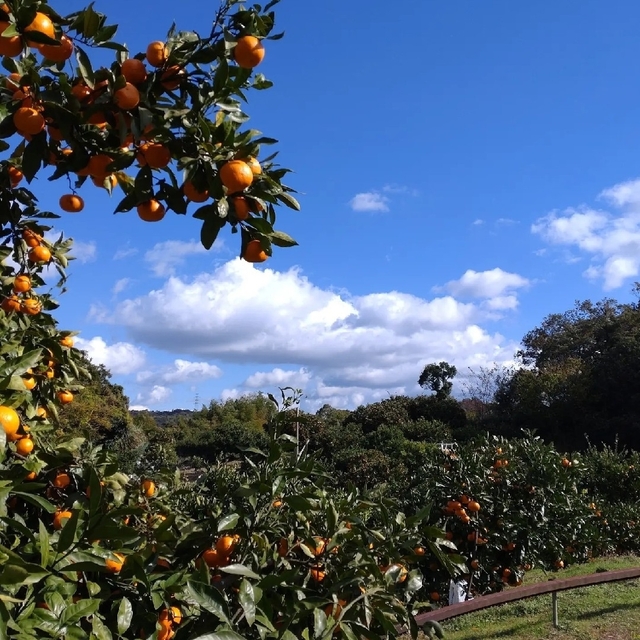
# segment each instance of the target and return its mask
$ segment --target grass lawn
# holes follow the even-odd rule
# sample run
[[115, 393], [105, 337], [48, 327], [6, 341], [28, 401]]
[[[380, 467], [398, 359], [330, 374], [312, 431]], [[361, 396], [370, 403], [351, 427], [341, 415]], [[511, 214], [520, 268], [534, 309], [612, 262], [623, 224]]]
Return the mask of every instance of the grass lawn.
[[[558, 593], [559, 629], [553, 629], [552, 621], [551, 594], [531, 598], [480, 611], [443, 622], [446, 640], [486, 640], [495, 639], [534, 640], [550, 639], [559, 640], [640, 640], [640, 579], [574, 589]], [[640, 558], [632, 556], [597, 559], [587, 564], [571, 566], [565, 570], [548, 574], [535, 569], [526, 575], [525, 584], [543, 581], [556, 577], [561, 578], [594, 573], [598, 571], [640, 567]]]

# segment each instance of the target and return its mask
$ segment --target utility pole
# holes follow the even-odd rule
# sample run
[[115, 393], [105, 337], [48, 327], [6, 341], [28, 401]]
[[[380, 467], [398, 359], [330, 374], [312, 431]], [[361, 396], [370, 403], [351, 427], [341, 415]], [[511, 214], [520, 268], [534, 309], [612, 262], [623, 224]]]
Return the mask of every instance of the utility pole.
[[198, 411], [198, 409], [200, 402], [199, 394], [196, 390], [194, 401], [194, 411]]

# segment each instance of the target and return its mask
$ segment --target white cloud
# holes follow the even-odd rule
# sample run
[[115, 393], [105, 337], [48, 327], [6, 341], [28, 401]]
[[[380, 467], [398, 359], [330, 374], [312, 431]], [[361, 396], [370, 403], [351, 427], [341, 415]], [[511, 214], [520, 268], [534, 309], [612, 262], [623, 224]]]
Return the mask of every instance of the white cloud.
[[350, 202], [351, 207], [354, 211], [361, 212], [389, 212], [389, 199], [380, 193], [375, 191], [368, 192], [358, 193]]
[[88, 340], [81, 338], [76, 338], [76, 347], [87, 352], [90, 359], [97, 364], [102, 364], [114, 374], [119, 375], [127, 375], [139, 370], [144, 365], [145, 359], [145, 353], [139, 348], [132, 344], [124, 342], [119, 342], [109, 345], [106, 342], [102, 337], [98, 336]]
[[125, 277], [117, 280], [112, 289], [113, 294], [116, 295], [120, 293], [130, 285], [131, 279]]
[[414, 197], [418, 197], [420, 194], [418, 190], [409, 187], [405, 185], [392, 184], [388, 184], [383, 187], [383, 192], [393, 194], [404, 195], [408, 195]]
[[295, 388], [304, 388], [308, 383], [311, 378], [311, 374], [303, 368], [296, 370], [292, 370], [286, 371], [280, 368], [275, 368], [269, 372], [257, 372], [248, 377], [242, 385], [249, 388], [262, 389], [269, 387], [284, 387], [289, 386]]
[[[191, 241], [187, 242], [181, 241], [170, 240], [156, 244], [151, 250], [145, 253], [144, 259], [149, 265], [153, 273], [157, 276], [163, 277], [171, 275], [175, 273], [177, 267], [183, 265], [188, 257], [193, 255], [206, 253], [206, 250], [200, 242], [196, 241]], [[215, 248], [220, 249], [221, 245], [218, 241]]]
[[519, 223], [519, 221], [508, 218], [499, 218], [495, 221], [496, 226], [511, 226], [515, 225]]
[[[481, 327], [481, 323], [495, 316], [495, 309], [506, 310], [514, 307], [514, 290], [525, 285], [518, 275], [504, 273], [502, 286], [491, 284], [488, 278], [478, 280], [485, 293], [494, 299], [493, 306], [461, 302], [450, 295], [426, 299], [396, 291], [357, 296], [316, 287], [296, 267], [282, 273], [271, 269], [257, 269], [237, 258], [220, 266], [212, 273], [204, 273], [190, 279], [171, 277], [161, 287], [143, 296], [122, 301], [115, 310], [94, 308], [93, 317], [100, 321], [124, 326], [135, 343], [145, 344], [162, 351], [189, 356], [200, 362], [216, 361], [248, 365], [269, 365], [269, 371], [257, 370], [238, 388], [226, 389], [224, 397], [269, 385], [300, 386], [313, 399], [327, 394], [332, 400], [342, 393], [344, 402], [353, 403], [358, 398], [383, 397], [395, 389], [417, 390], [416, 380], [426, 362], [447, 360], [463, 371], [466, 367], [511, 360], [517, 345]], [[162, 371], [144, 379], [167, 384]]]
[[149, 407], [148, 407], [144, 405], [130, 405], [128, 410], [135, 411], [149, 411]]
[[95, 261], [97, 256], [97, 247], [95, 241], [85, 242], [74, 240], [74, 241], [70, 254], [81, 263], [86, 263]]
[[138, 249], [128, 245], [117, 250], [113, 257], [113, 260], [121, 260], [135, 255], [138, 253]]
[[[525, 288], [531, 285], [529, 280], [515, 273], [507, 272], [499, 268], [479, 272], [472, 270], [467, 270], [460, 279], [451, 281], [444, 286], [445, 290], [455, 296], [466, 298], [490, 299], [502, 297], [506, 293], [513, 297], [514, 290]], [[502, 308], [514, 308], [510, 305]]]
[[476, 219], [472, 224], [475, 226], [479, 226], [484, 224], [486, 222], [482, 219]]
[[214, 379], [222, 376], [222, 370], [218, 367], [205, 362], [196, 362], [180, 359], [176, 359], [170, 367], [166, 367], [157, 371], [148, 370], [139, 372], [137, 376], [137, 381], [143, 383], [149, 380], [159, 381], [169, 385], [190, 382], [199, 382], [208, 379]]
[[159, 385], [154, 385], [151, 389], [143, 393], [138, 394], [136, 400], [144, 405], [150, 405], [159, 404], [167, 400], [172, 395], [172, 391], [170, 388]]
[[[532, 233], [538, 235], [549, 244], [573, 248], [591, 257], [592, 263], [582, 274], [592, 280], [602, 280], [604, 289], [609, 290], [622, 286], [626, 282], [640, 273], [640, 180], [633, 180], [616, 185], [603, 191], [598, 197], [610, 202], [614, 208], [620, 209], [621, 213], [616, 214], [608, 211], [597, 210], [584, 205], [576, 208], [569, 208], [560, 213], [556, 211], [538, 219], [531, 227]], [[576, 262], [578, 257], [568, 252], [572, 262]]]

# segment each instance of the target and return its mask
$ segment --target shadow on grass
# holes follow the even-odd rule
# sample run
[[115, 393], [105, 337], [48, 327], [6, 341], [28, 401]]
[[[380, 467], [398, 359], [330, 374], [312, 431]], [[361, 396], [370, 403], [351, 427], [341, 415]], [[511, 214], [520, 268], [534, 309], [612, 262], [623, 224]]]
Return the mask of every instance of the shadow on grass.
[[606, 607], [601, 608], [590, 612], [582, 613], [580, 616], [581, 619], [591, 619], [603, 615], [611, 613], [615, 613], [623, 610], [636, 609], [640, 608], [640, 602], [636, 603], [630, 603], [617, 605], [613, 605]]
[[[466, 632], [465, 630], [461, 630], [454, 632], [463, 635], [465, 640], [489, 640], [492, 638], [501, 638], [506, 637], [510, 638], [519, 632], [531, 626], [531, 623], [524, 621], [519, 624], [515, 624], [499, 632], [493, 632], [491, 636], [486, 636], [486, 631], [475, 632]], [[454, 633], [453, 631], [449, 632], [445, 629], [445, 640], [449, 635], [449, 633]]]

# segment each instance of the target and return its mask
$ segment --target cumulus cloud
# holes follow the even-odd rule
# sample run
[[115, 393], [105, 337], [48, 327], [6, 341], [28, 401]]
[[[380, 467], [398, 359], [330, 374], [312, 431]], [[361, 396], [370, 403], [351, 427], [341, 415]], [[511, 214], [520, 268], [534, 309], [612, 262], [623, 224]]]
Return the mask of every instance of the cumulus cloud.
[[[497, 299], [506, 297], [515, 300], [514, 291], [530, 286], [531, 282], [519, 274], [507, 272], [499, 268], [478, 272], [470, 269], [466, 271], [460, 279], [451, 281], [444, 285], [444, 289], [456, 297], [486, 299]], [[497, 300], [492, 303], [498, 308], [501, 303]], [[507, 306], [501, 308], [513, 308], [511, 301]]]
[[172, 395], [172, 391], [170, 388], [160, 385], [155, 385], [149, 390], [138, 394], [136, 400], [143, 405], [156, 405], [166, 401]]
[[116, 295], [120, 293], [130, 285], [131, 279], [125, 277], [117, 280], [112, 289], [113, 294]]
[[361, 212], [389, 212], [389, 198], [376, 191], [357, 193], [350, 202], [351, 207], [354, 211]]
[[[537, 220], [531, 227], [531, 231], [549, 244], [574, 249], [590, 257], [592, 264], [582, 273], [586, 278], [602, 281], [605, 291], [618, 288], [640, 273], [640, 179], [618, 184], [602, 192], [598, 198], [608, 201], [617, 212], [594, 209], [585, 205], [575, 208], [569, 208], [561, 212], [553, 211]], [[574, 263], [576, 256], [569, 252]]]
[[176, 359], [171, 366], [159, 369], [155, 371], [151, 370], [147, 370], [139, 372], [136, 378], [138, 382], [145, 382], [150, 380], [159, 381], [169, 385], [191, 382], [199, 382], [208, 379], [214, 379], [222, 376], [222, 371], [218, 366], [203, 362], [196, 362], [180, 359]]
[[[172, 275], [176, 272], [176, 268], [183, 265], [189, 256], [206, 253], [206, 250], [199, 241], [191, 241], [187, 242], [171, 240], [155, 244], [153, 248], [145, 253], [144, 259], [156, 276], [163, 277]], [[216, 248], [220, 249], [220, 243], [216, 243]]]
[[[313, 397], [335, 398], [342, 388], [347, 402], [399, 389], [416, 390], [418, 373], [427, 362], [445, 360], [454, 363], [460, 370], [497, 361], [510, 361], [518, 345], [481, 327], [481, 322], [495, 316], [481, 304], [461, 302], [449, 294], [427, 299], [396, 291], [357, 296], [317, 287], [295, 267], [282, 273], [268, 268], [259, 270], [237, 258], [220, 266], [212, 273], [204, 273], [189, 279], [170, 276], [163, 286], [143, 296], [122, 301], [116, 311], [94, 308], [92, 314], [95, 320], [124, 326], [133, 342], [207, 362], [216, 361], [256, 366], [256, 372], [246, 379], [244, 387], [225, 390], [227, 395], [268, 385], [301, 387]], [[507, 277], [505, 285], [490, 287], [485, 278], [479, 280], [486, 293], [497, 299], [496, 308], [507, 309], [514, 307], [510, 297], [522, 281]], [[261, 365], [272, 367], [265, 371], [257, 368]], [[155, 380], [168, 385], [161, 377]]]
[[88, 340], [81, 338], [76, 338], [76, 346], [80, 349], [86, 351], [89, 357], [94, 363], [103, 365], [114, 374], [119, 375], [127, 375], [137, 371], [145, 364], [145, 353], [139, 348], [131, 343], [123, 342], [114, 343], [109, 345], [102, 337], [98, 336]]
[[86, 263], [95, 261], [97, 257], [97, 247], [95, 241], [85, 242], [75, 240], [72, 247], [71, 254], [77, 260], [81, 263]]

